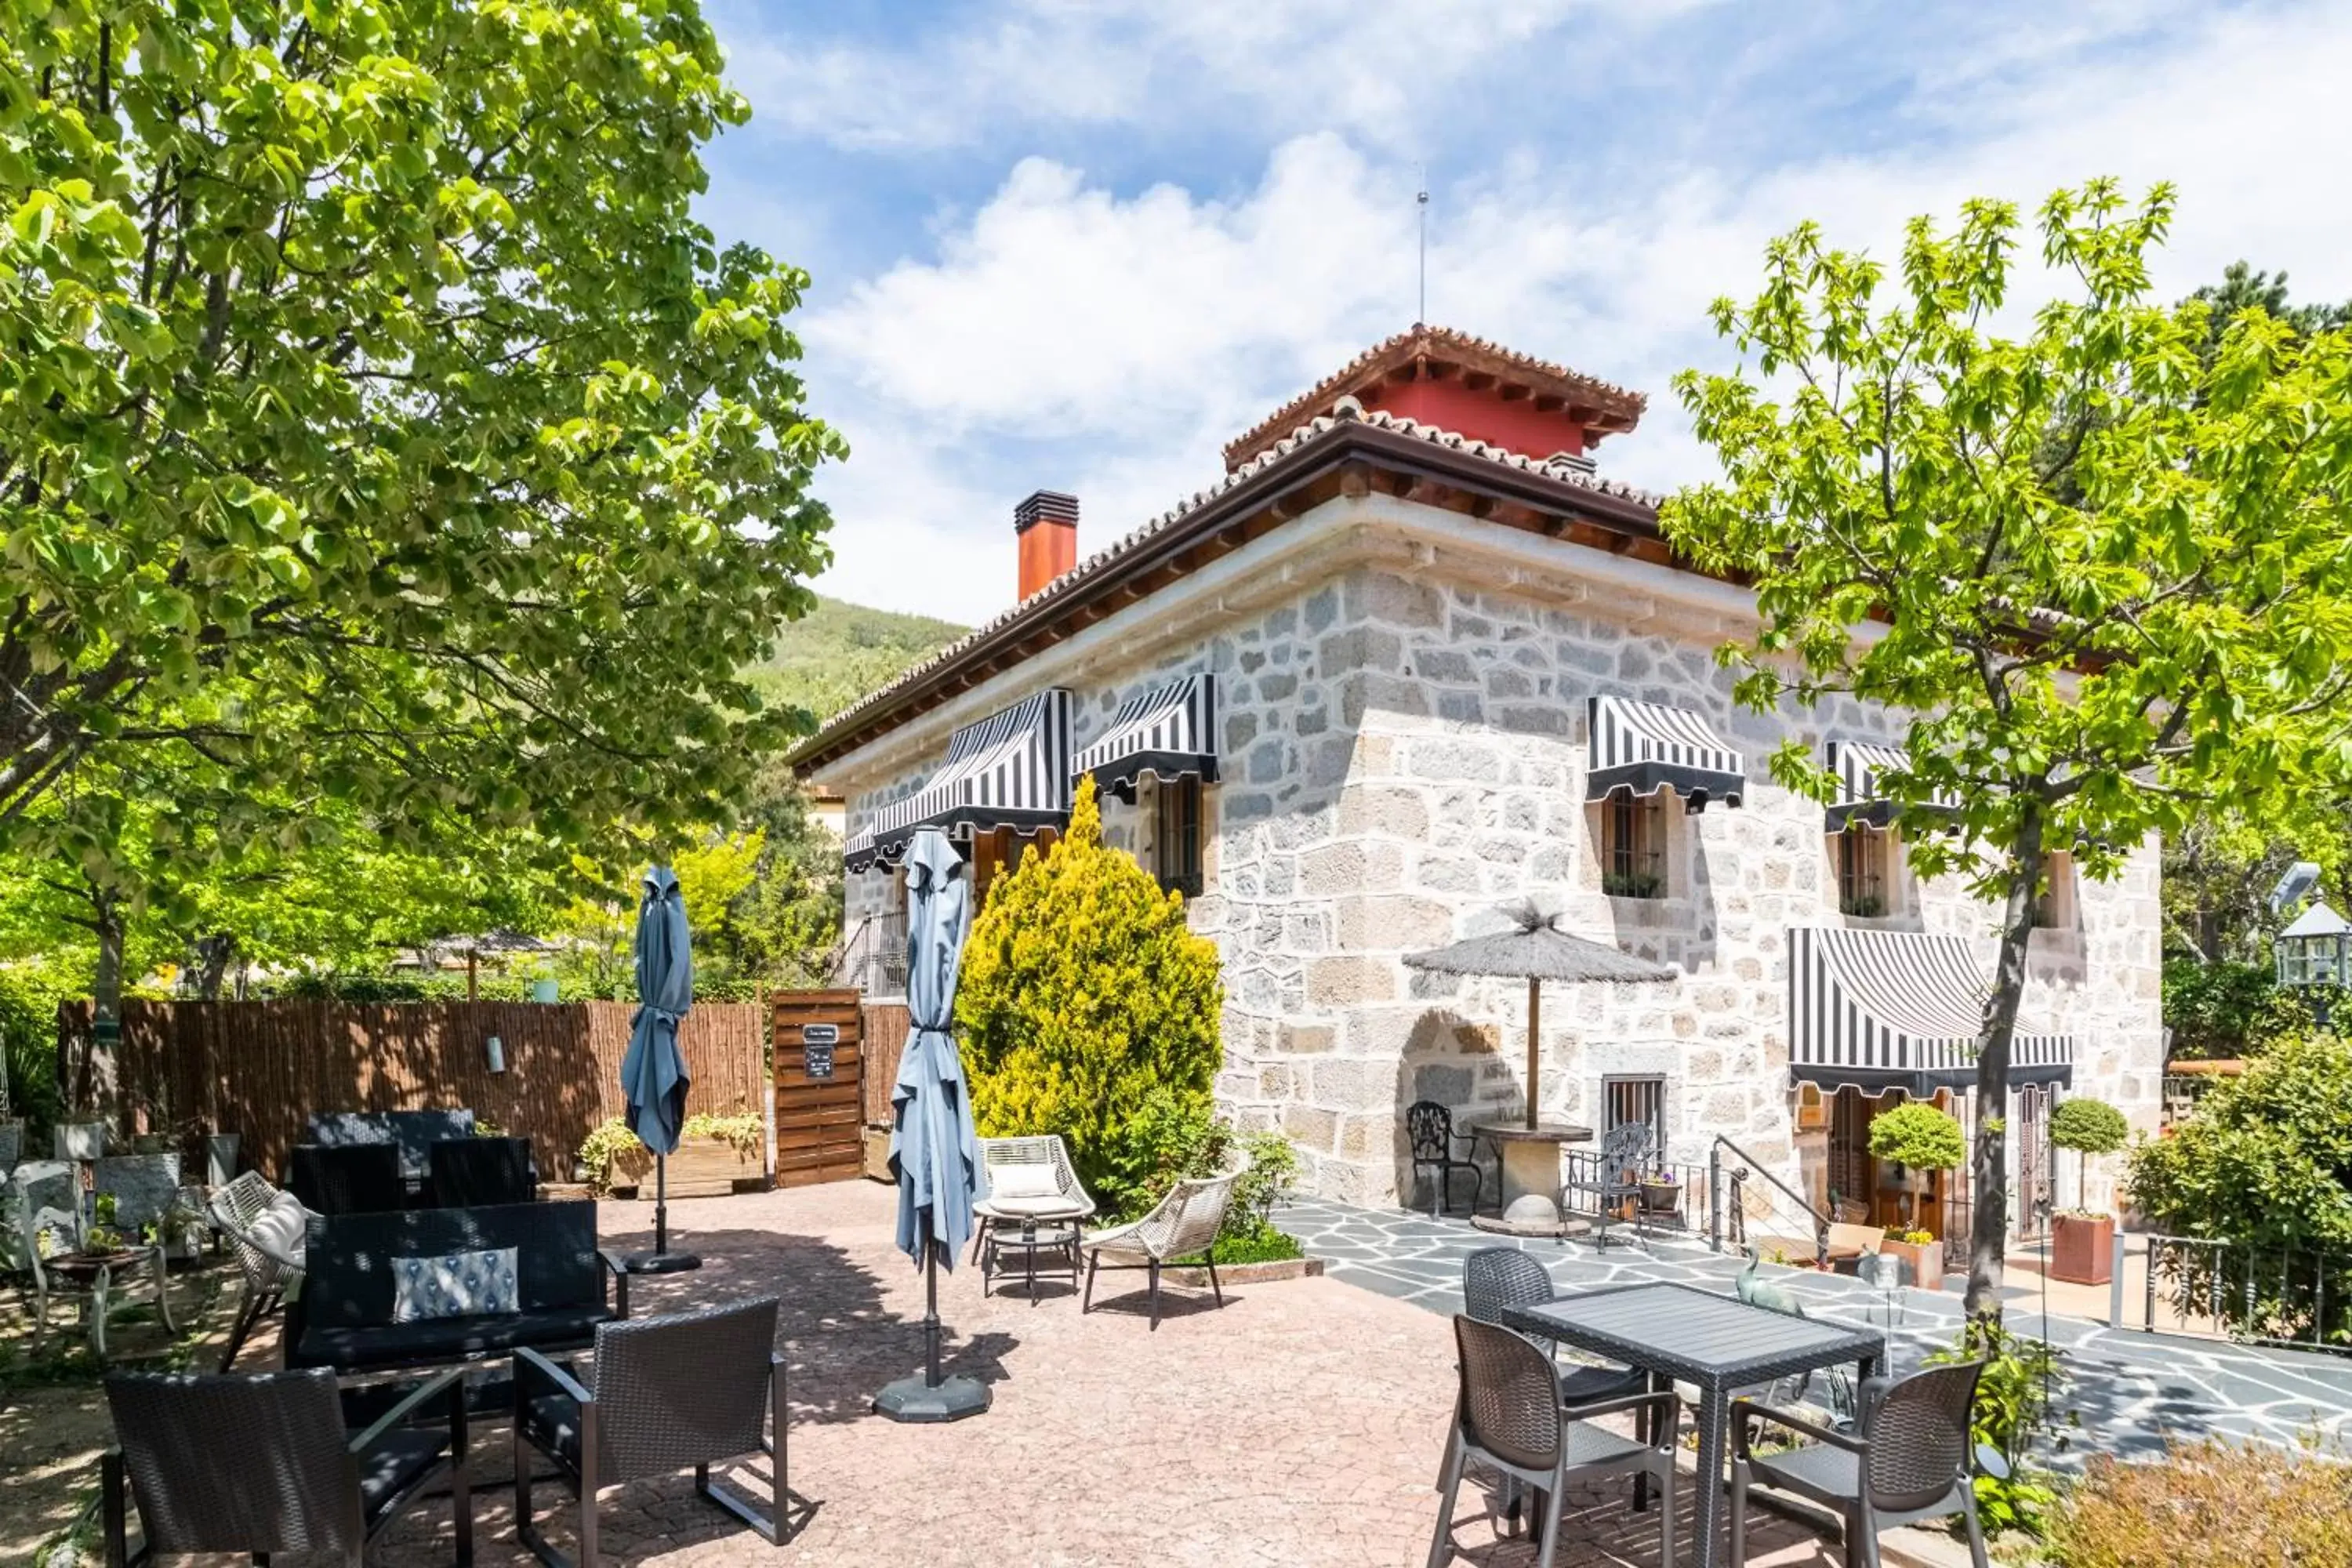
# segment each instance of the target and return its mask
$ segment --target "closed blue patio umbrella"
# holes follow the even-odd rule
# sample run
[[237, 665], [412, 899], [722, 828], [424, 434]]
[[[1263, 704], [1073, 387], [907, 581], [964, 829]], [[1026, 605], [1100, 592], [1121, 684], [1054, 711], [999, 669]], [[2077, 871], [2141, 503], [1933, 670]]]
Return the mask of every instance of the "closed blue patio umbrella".
[[974, 1378], [940, 1376], [936, 1271], [943, 1259], [950, 1268], [973, 1230], [973, 1205], [983, 1179], [969, 1096], [952, 1029], [952, 1013], [961, 958], [971, 915], [968, 868], [940, 832], [927, 828], [916, 834], [906, 857], [908, 948], [907, 991], [910, 1027], [892, 1096], [894, 1126], [888, 1158], [898, 1186], [897, 1245], [926, 1270], [926, 1371], [887, 1384], [876, 1398], [877, 1412], [902, 1421], [946, 1421], [978, 1413], [989, 1406], [988, 1390]]
[[688, 918], [679, 884], [672, 869], [656, 866], [646, 872], [635, 942], [635, 974], [640, 1005], [633, 1019], [632, 1037], [620, 1070], [630, 1129], [656, 1158], [656, 1246], [652, 1254], [634, 1254], [626, 1260], [633, 1272], [659, 1273], [698, 1268], [698, 1258], [667, 1251], [665, 1157], [679, 1144], [690, 1078], [677, 1042], [679, 1024], [691, 1007], [693, 983]]

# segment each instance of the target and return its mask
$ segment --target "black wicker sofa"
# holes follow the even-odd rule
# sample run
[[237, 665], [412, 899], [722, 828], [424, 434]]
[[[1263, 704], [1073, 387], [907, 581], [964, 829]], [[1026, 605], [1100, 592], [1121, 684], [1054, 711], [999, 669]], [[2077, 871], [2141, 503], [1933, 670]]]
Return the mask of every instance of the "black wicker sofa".
[[[305, 1285], [288, 1310], [286, 1367], [324, 1367], [346, 1373], [425, 1366], [505, 1354], [520, 1346], [559, 1351], [590, 1345], [599, 1323], [627, 1318], [627, 1277], [616, 1256], [596, 1246], [596, 1204], [578, 1201], [312, 1216], [308, 1228]], [[395, 1322], [393, 1258], [437, 1257], [515, 1247], [519, 1310]]]

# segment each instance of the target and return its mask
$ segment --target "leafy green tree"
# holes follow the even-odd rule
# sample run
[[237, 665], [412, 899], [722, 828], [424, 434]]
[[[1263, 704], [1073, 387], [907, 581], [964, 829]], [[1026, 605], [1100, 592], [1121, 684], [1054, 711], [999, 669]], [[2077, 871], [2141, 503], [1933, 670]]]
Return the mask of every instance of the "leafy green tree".
[[1059, 1132], [1084, 1183], [1113, 1213], [1127, 1214], [1148, 1201], [1187, 1130], [1205, 1127], [1222, 1049], [1219, 1031], [1223, 993], [1216, 948], [1187, 929], [1181, 895], [1166, 892], [1129, 855], [1104, 847], [1094, 785], [1081, 779], [1067, 835], [1045, 854], [1024, 855], [1016, 871], [996, 880], [966, 942], [956, 1003], [977, 1123], [986, 1136]]
[[[2072, 849], [2084, 874], [2106, 879], [2149, 833], [2178, 831], [2221, 802], [2259, 814], [2342, 768], [2352, 670], [2352, 560], [2343, 500], [2352, 475], [2352, 347], [2341, 332], [2302, 335], [2257, 310], [2235, 317], [2209, 364], [2206, 306], [2150, 303], [2146, 256], [2168, 226], [2173, 193], [2161, 185], [2132, 209], [2110, 181], [2053, 195], [2041, 211], [2042, 255], [2064, 289], [2015, 336], [1993, 329], [2015, 283], [2018, 215], [2008, 203], [1971, 201], [1949, 236], [1921, 217], [1909, 226], [1890, 300], [1886, 267], [1802, 226], [1768, 248], [1765, 287], [1749, 305], [1718, 301], [1714, 319], [1777, 392], [1739, 373], [1678, 376], [1677, 391], [1722, 470], [1664, 509], [1665, 533], [1696, 564], [1753, 584], [1760, 626], [1752, 641], [1725, 649], [1741, 703], [1763, 710], [1853, 697], [1914, 714], [1903, 766], [1881, 779], [1902, 817], [1926, 827], [1939, 798], [1956, 800], [1958, 834], [1906, 834], [1908, 858], [1922, 876], [1957, 873], [1999, 909], [1999, 951], [1976, 1056], [1979, 1106], [1969, 1310], [1996, 1315], [2004, 1247], [2009, 1058], [2038, 899], [2053, 849]], [[1770, 759], [1776, 779], [1826, 800], [1834, 781], [1794, 742]]]
[[2168, 1285], [2200, 1313], [2217, 1300], [2231, 1323], [2292, 1337], [2315, 1328], [2333, 1343], [2352, 1344], [2352, 1043], [2333, 1034], [2311, 1034], [2277, 1042], [2240, 1078], [2218, 1079], [2200, 1100], [2196, 1112], [2158, 1137], [2133, 1144], [2125, 1190], [2156, 1231], [2231, 1242], [2246, 1250], [2217, 1260], [2203, 1247], [2168, 1260]]
[[2050, 1119], [2049, 1138], [2054, 1147], [2073, 1150], [2078, 1153], [2078, 1205], [2083, 1202], [2088, 1157], [2112, 1152], [2123, 1148], [2129, 1138], [2128, 1123], [2121, 1111], [2110, 1104], [2085, 1096], [2063, 1101]]
[[720, 49], [692, 1], [646, 7], [613, 0], [362, 0], [330, 7], [6, 0], [0, 13], [0, 827], [78, 860], [115, 852], [98, 789], [68, 796], [68, 781], [160, 748], [215, 768], [226, 793], [348, 801], [389, 836], [446, 817], [571, 842], [633, 824], [677, 833], [720, 818], [805, 714], [767, 710], [738, 671], [762, 658], [825, 558], [810, 471], [844, 447], [804, 410], [788, 318], [807, 279], [749, 247], [719, 247], [688, 209], [706, 183], [698, 149], [747, 108], [719, 79]]
[[2252, 268], [2250, 263], [2241, 258], [2226, 266], [2221, 284], [2200, 287], [2190, 300], [2207, 306], [2207, 332], [2200, 352], [2209, 363], [2219, 355], [2228, 326], [2240, 313], [2255, 310], [2305, 335], [2352, 326], [2352, 303], [2296, 305], [2290, 303], [2287, 291], [2288, 275], [2283, 270], [2273, 275]]
[[1924, 1101], [1910, 1101], [1894, 1107], [1874, 1117], [1869, 1125], [1868, 1146], [1873, 1158], [1900, 1164], [1906, 1170], [1906, 1223], [1916, 1226], [1919, 1191], [1916, 1179], [1920, 1173], [1957, 1169], [1968, 1156], [1967, 1143], [1958, 1121], [1948, 1113]]

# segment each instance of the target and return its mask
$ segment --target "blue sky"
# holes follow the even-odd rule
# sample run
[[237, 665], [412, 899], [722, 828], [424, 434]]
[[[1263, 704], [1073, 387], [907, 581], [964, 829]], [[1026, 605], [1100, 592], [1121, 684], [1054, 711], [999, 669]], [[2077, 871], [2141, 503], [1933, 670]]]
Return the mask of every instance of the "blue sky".
[[827, 594], [972, 623], [1013, 601], [1012, 507], [1039, 487], [1081, 496], [1083, 552], [1101, 547], [1214, 479], [1220, 443], [1414, 315], [1416, 186], [1431, 189], [1428, 316], [1650, 393], [1643, 428], [1600, 449], [1604, 470], [1662, 490], [1706, 469], [1666, 384], [1678, 367], [1729, 363], [1702, 316], [1711, 297], [1752, 290], [1764, 240], [1811, 216], [1840, 241], [1891, 254], [1906, 217], [1989, 194], [2031, 207], [2053, 187], [2097, 174], [2179, 184], [2182, 206], [2158, 281], [2182, 293], [2239, 257], [2290, 272], [2296, 298], [2351, 298], [2352, 6], [2342, 4], [1737, 5], [1640, 0], [998, 0], [993, 4], [708, 2], [754, 120], [712, 146], [703, 216], [723, 240], [750, 239], [814, 274], [801, 328], [814, 409], [845, 432], [854, 455], [820, 485], [836, 517]]

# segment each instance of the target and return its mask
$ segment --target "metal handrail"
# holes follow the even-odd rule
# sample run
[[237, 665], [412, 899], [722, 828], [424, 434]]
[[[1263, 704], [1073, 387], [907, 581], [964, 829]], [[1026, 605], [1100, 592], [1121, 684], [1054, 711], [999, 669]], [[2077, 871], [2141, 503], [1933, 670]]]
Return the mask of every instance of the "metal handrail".
[[1742, 1163], [1731, 1173], [1735, 1210], [1744, 1229], [1744, 1208], [1737, 1204], [1739, 1191], [1748, 1178], [1759, 1175], [1813, 1221], [1817, 1265], [1827, 1265], [1831, 1215], [1818, 1209], [1740, 1146], [1720, 1134], [1713, 1135], [1708, 1152], [1709, 1185], [1709, 1231], [1711, 1249], [1723, 1251], [1721, 1188], [1723, 1151], [1727, 1150]]

